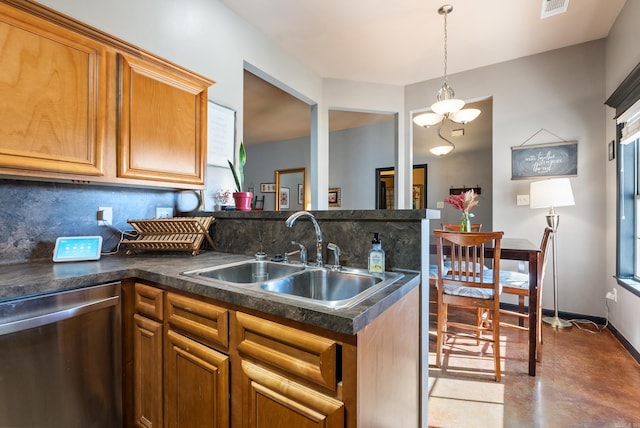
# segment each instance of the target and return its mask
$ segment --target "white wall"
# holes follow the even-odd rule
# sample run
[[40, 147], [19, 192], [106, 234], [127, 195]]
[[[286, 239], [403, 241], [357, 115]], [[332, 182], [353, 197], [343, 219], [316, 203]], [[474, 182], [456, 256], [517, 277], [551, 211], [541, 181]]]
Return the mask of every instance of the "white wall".
[[395, 167], [394, 156], [395, 125], [392, 120], [366, 126], [331, 132], [330, 136], [329, 167], [329, 188], [337, 187], [341, 189], [341, 207], [331, 209], [375, 209], [376, 187], [375, 168]]
[[[593, 42], [502, 63], [449, 76], [449, 83], [460, 97], [471, 100], [493, 96], [493, 230], [504, 230], [506, 236], [527, 238], [536, 244], [540, 241], [545, 222], [545, 210], [533, 210], [525, 206], [516, 206], [516, 194], [529, 194], [529, 180], [511, 180], [511, 147], [520, 145], [543, 127], [567, 140], [579, 140], [578, 176], [571, 178], [576, 202], [575, 207], [563, 207], [558, 209], [561, 216], [558, 239], [559, 308], [563, 311], [600, 316], [605, 316], [604, 299], [606, 278], [604, 241], [605, 213], [604, 201], [605, 185], [606, 144], [603, 119], [604, 85], [604, 40]], [[440, 78], [407, 86], [405, 92], [406, 112], [425, 107], [425, 94], [435, 94], [442, 83]], [[553, 301], [551, 275], [547, 275], [543, 292], [543, 308], [553, 308]], [[532, 143], [558, 141], [554, 137], [542, 132]]]
[[[328, 108], [369, 112], [374, 113], [391, 113], [397, 115], [395, 124], [398, 128], [394, 135], [394, 158], [388, 160], [392, 161], [391, 165], [396, 167], [396, 207], [407, 208], [411, 207], [411, 194], [409, 185], [411, 166], [409, 154], [409, 145], [404, 136], [404, 127], [397, 124], [403, 124], [406, 119], [404, 112], [404, 90], [402, 86], [382, 85], [360, 82], [355, 82], [332, 79], [324, 79], [323, 99]], [[360, 162], [357, 158], [349, 160], [354, 164]], [[383, 150], [388, 150], [386, 144]], [[405, 189], [399, 193], [398, 189]]]
[[[633, 345], [636, 350], [640, 351], [640, 298], [618, 285], [613, 277], [616, 270], [616, 178], [617, 174], [615, 162], [606, 162], [606, 193], [603, 205], [606, 207], [606, 239], [605, 243], [606, 265], [606, 286], [605, 291], [616, 286], [618, 294], [618, 303], [610, 302], [610, 319], [613, 326]], [[605, 93], [606, 97], [610, 96], [618, 86], [640, 61], [640, 48], [638, 44], [640, 37], [640, 1], [627, 1], [610, 32], [606, 42], [606, 66]], [[604, 116], [604, 121], [606, 125], [606, 135], [605, 142], [615, 140], [615, 110], [607, 107]], [[606, 146], [602, 145], [602, 156], [604, 156]]]
[[269, 211], [275, 210], [275, 193], [271, 193], [261, 194], [260, 189], [260, 183], [275, 183], [275, 170], [280, 170], [298, 168], [306, 168], [306, 185], [309, 185], [310, 151], [310, 146], [309, 137], [305, 137], [291, 140], [246, 146], [247, 158], [245, 180], [247, 188], [254, 187], [254, 195], [265, 196], [264, 205], [264, 210]]

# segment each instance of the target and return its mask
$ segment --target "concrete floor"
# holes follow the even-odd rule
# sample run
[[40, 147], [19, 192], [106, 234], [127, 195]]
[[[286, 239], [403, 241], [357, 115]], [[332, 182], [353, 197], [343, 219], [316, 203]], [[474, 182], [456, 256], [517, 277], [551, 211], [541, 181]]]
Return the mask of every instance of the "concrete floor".
[[[443, 349], [443, 363], [441, 368], [435, 368], [435, 325], [432, 320], [430, 328], [430, 349], [428, 423], [430, 427], [549, 427], [640, 427], [640, 366], [607, 329], [596, 335], [576, 328], [557, 330], [543, 323], [543, 346], [542, 361], [538, 363], [536, 378], [527, 375], [527, 332], [501, 328], [502, 382], [495, 382], [493, 372], [493, 356], [491, 346], [481, 355], [483, 345], [477, 346], [474, 341], [452, 339]], [[592, 325], [580, 324], [584, 328], [594, 329]]]

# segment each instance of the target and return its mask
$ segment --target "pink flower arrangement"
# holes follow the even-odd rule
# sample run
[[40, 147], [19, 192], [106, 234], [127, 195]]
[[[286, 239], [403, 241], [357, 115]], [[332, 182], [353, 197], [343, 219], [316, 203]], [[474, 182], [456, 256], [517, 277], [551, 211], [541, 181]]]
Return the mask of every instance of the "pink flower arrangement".
[[456, 209], [461, 211], [466, 214], [470, 214], [470, 210], [480, 202], [476, 200], [477, 195], [472, 188], [470, 191], [460, 193], [459, 195], [450, 195], [443, 201], [449, 204]]

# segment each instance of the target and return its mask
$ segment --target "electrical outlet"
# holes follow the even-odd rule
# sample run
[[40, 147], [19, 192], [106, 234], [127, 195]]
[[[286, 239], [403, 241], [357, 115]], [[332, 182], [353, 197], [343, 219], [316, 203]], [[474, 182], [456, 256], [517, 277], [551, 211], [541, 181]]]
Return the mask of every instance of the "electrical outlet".
[[112, 225], [113, 217], [112, 207], [99, 207], [98, 210], [97, 214], [97, 218], [98, 226], [107, 226]]
[[167, 207], [157, 207], [156, 210], [156, 218], [169, 218], [173, 217], [173, 208]]
[[616, 288], [612, 288], [612, 291], [611, 291], [606, 294], [606, 298], [615, 302], [617, 302], [617, 290]]
[[529, 199], [529, 195], [527, 194], [525, 195], [517, 195], [517, 205], [519, 206], [528, 205], [530, 204]]
[[444, 207], [444, 202], [442, 201], [437, 201], [436, 203], [436, 207], [439, 209], [443, 209]]

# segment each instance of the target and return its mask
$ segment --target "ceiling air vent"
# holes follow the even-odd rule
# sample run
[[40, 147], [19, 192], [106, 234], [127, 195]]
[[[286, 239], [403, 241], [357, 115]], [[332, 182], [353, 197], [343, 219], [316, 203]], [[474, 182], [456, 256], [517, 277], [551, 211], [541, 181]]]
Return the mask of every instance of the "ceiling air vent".
[[542, 4], [541, 19], [547, 18], [558, 14], [566, 12], [568, 8], [569, 0], [542, 0]]

